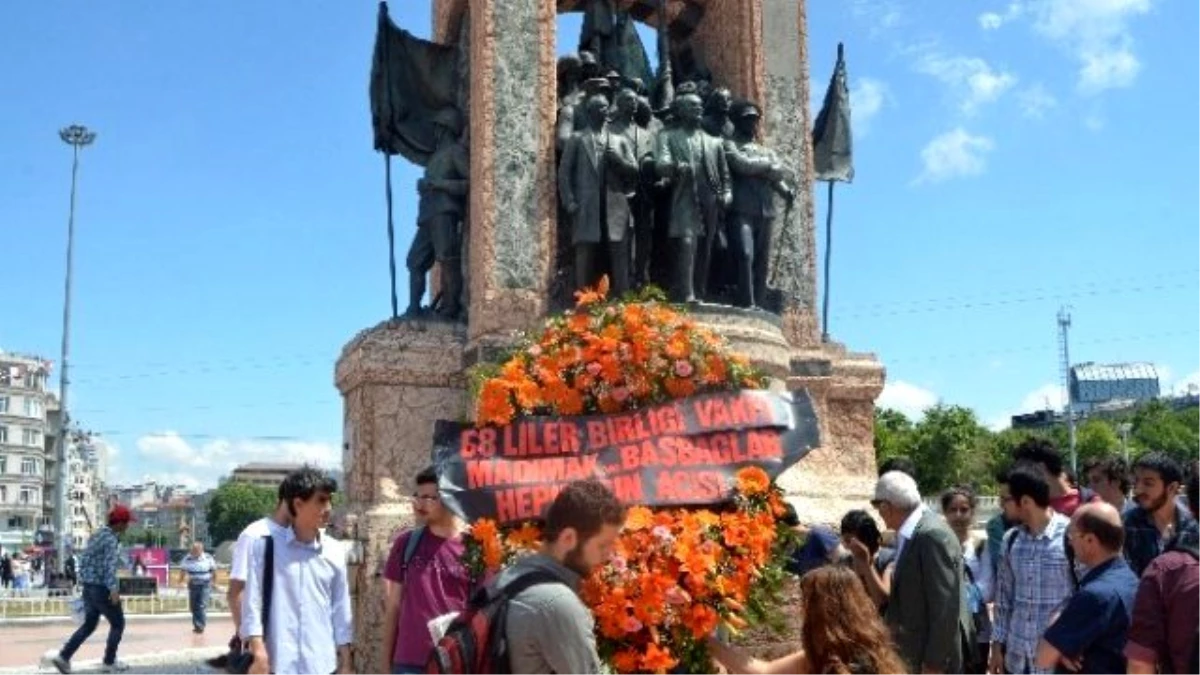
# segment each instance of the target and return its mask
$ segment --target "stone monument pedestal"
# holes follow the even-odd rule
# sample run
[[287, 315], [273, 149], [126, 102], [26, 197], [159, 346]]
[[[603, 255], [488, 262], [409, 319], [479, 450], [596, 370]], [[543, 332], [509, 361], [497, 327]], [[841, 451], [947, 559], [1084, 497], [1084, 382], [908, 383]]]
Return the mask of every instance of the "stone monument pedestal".
[[356, 554], [350, 569], [356, 631], [355, 655], [358, 672], [374, 672], [380, 662], [379, 649], [384, 606], [383, 584], [379, 577], [395, 534], [414, 522], [410, 496], [415, 475], [430, 463], [430, 444], [436, 419], [457, 419], [464, 416], [466, 400], [462, 361], [466, 339], [464, 326], [440, 321], [387, 321], [360, 333], [345, 346], [336, 366], [336, 384], [344, 399], [344, 438], [343, 453], [348, 509], [355, 523], [352, 530]]
[[836, 342], [797, 348], [788, 343], [781, 317], [762, 311], [701, 304], [692, 308], [690, 313], [697, 323], [725, 337], [734, 350], [743, 354], [772, 378], [772, 388], [791, 390], [807, 389], [812, 398], [821, 428], [821, 444], [796, 465], [781, 475], [777, 481], [805, 523], [837, 524], [847, 510], [865, 507], [871, 497], [876, 469], [873, 439], [874, 403], [884, 384], [884, 369], [872, 354], [852, 353]]

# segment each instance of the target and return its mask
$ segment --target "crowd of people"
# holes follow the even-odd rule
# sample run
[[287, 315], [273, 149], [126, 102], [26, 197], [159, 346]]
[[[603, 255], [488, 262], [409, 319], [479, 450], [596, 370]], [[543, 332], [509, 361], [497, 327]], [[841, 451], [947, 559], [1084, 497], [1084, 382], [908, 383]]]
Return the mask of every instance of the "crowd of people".
[[[970, 487], [951, 487], [940, 496], [940, 513], [923, 502], [910, 461], [894, 460], [882, 465], [869, 510], [852, 510], [841, 519], [840, 533], [823, 526], [803, 527], [793, 511], [782, 521], [803, 531], [805, 541], [794, 553], [789, 569], [800, 577], [800, 648], [781, 659], [763, 662], [713, 634], [708, 643], [714, 661], [728, 672], [766, 673], [809, 672], [1121, 673], [1198, 672], [1198, 581], [1197, 476], [1161, 452], [1143, 455], [1130, 468], [1110, 459], [1084, 467], [1090, 487], [1075, 487], [1055, 446], [1037, 439], [1015, 449], [1012, 466], [999, 476], [1001, 512], [977, 530], [977, 496]], [[417, 474], [412, 497], [416, 526], [396, 534], [381, 573], [384, 628], [379, 662], [359, 665], [374, 672], [411, 673], [462, 666], [446, 631], [453, 617], [483, 617], [504, 628], [503, 649], [488, 649], [492, 673], [601, 673], [592, 615], [578, 595], [580, 581], [609, 559], [625, 518], [625, 506], [598, 480], [571, 482], [545, 513], [542, 548], [476, 586], [463, 562], [465, 525], [442, 502], [434, 467]], [[312, 673], [351, 672], [354, 635], [345, 547], [326, 533], [336, 481], [307, 466], [291, 474], [280, 484], [275, 512], [245, 528], [234, 548], [228, 598], [236, 633], [229, 654], [213, 663], [234, 672]], [[60, 673], [70, 673], [70, 658], [104, 616], [111, 625], [104, 661], [106, 673], [124, 669], [115, 656], [125, 625], [117, 586], [118, 540], [132, 516], [120, 505], [109, 514], [109, 526], [95, 533], [79, 563], [86, 619], [53, 660]], [[205, 631], [204, 612], [215, 564], [200, 545], [183, 561], [190, 580], [195, 631]]]
[[[987, 522], [985, 537], [974, 533], [976, 496], [969, 487], [953, 487], [941, 495], [942, 515], [961, 546], [963, 592], [974, 638], [970, 648], [964, 648], [960, 672], [1017, 673], [1085, 672], [1090, 673], [1198, 672], [1198, 609], [1200, 598], [1197, 559], [1197, 474], [1194, 467], [1185, 480], [1183, 468], [1167, 455], [1151, 451], [1129, 467], [1119, 458], [1100, 459], [1083, 466], [1089, 487], [1077, 487], [1066, 471], [1061, 453], [1050, 442], [1036, 438], [1015, 449], [1012, 466], [999, 474], [1001, 512]], [[878, 602], [894, 601], [904, 582], [886, 565], [870, 565], [871, 557], [853, 565]], [[903, 654], [904, 635], [920, 625], [902, 622], [892, 625]], [[913, 473], [912, 463], [900, 462], [883, 468]], [[868, 552], [874, 552], [877, 534], [867, 536]], [[905, 657], [911, 669], [931, 667]], [[949, 643], [953, 634], [939, 631], [936, 638]], [[858, 539], [846, 522], [842, 535]], [[927, 558], [922, 558], [922, 574], [926, 574]], [[903, 527], [895, 531], [903, 543]]]
[[0, 552], [0, 589], [15, 597], [28, 595], [30, 589], [38, 584], [43, 574], [43, 562], [40, 557], [30, 556], [20, 550], [13, 553]]

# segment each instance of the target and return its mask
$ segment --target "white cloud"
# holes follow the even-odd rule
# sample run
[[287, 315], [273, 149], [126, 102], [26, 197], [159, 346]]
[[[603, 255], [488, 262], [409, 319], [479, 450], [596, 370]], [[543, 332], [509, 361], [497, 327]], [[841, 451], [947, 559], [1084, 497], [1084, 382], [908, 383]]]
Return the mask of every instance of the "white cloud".
[[876, 38], [900, 26], [904, 21], [903, 4], [897, 0], [852, 0], [850, 4], [851, 11], [856, 18], [868, 23], [870, 37]]
[[882, 81], [867, 77], [859, 78], [850, 91], [850, 98], [855, 134], [861, 137], [869, 132], [871, 121], [882, 109], [889, 96], [888, 86]]
[[[197, 485], [207, 487], [215, 485], [220, 478], [228, 474], [237, 465], [252, 462], [308, 463], [327, 468], [338, 468], [341, 463], [341, 449], [335, 444], [315, 441], [238, 439], [220, 438], [195, 445], [172, 430], [140, 437], [135, 443], [140, 459], [136, 467], [121, 466], [121, 476], [140, 473], [160, 477], [168, 477], [174, 483], [179, 475], [189, 476]], [[151, 471], [159, 465], [169, 470]], [[187, 473], [179, 473], [178, 469], [185, 469]]]
[[1083, 120], [1083, 124], [1089, 131], [1098, 132], [1102, 130], [1105, 126], [1106, 122], [1103, 116], [1097, 112], [1091, 112], [1086, 115]]
[[1058, 105], [1057, 99], [1039, 82], [1020, 91], [1017, 96], [1023, 115], [1028, 118], [1037, 119], [1044, 117], [1045, 113]]
[[876, 406], [880, 408], [889, 408], [905, 414], [909, 419], [918, 420], [922, 418], [925, 410], [937, 404], [940, 398], [934, 393], [917, 385], [899, 380], [887, 382], [876, 402]]
[[917, 58], [916, 69], [920, 72], [934, 77], [949, 87], [961, 99], [959, 106], [962, 112], [969, 114], [974, 112], [982, 105], [996, 101], [1006, 92], [1016, 85], [1018, 78], [1012, 73], [1002, 70], [996, 70], [983, 59], [977, 57], [955, 56], [947, 56], [934, 52], [928, 52]]
[[1032, 391], [1023, 398], [1019, 406], [1017, 415], [1045, 410], [1048, 408], [1057, 411], [1062, 410], [1065, 404], [1065, 393], [1060, 385], [1053, 383], [1046, 383]]
[[983, 421], [983, 425], [991, 431], [998, 432], [1008, 428], [1011, 426], [1011, 415], [1005, 413], [990, 417]]
[[1177, 394], [1186, 394], [1195, 393], [1200, 390], [1200, 371], [1196, 371], [1173, 383], [1171, 391]]
[[959, 127], [933, 138], [921, 151], [923, 170], [914, 183], [936, 183], [957, 177], [979, 175], [986, 169], [986, 155], [994, 149], [995, 145], [990, 137], [973, 135]]
[[1081, 93], [1092, 95], [1110, 89], [1132, 86], [1142, 66], [1133, 51], [1133, 38], [1128, 26], [1134, 18], [1150, 11], [1153, 0], [1043, 0], [1031, 6], [1036, 13], [1034, 27], [1037, 32], [1066, 49], [1079, 64], [1077, 87]]
[[985, 30], [996, 30], [1005, 24], [1010, 22], [1020, 17], [1024, 11], [1023, 5], [1019, 2], [1013, 2], [1008, 5], [1003, 13], [995, 12], [987, 12], [983, 13], [978, 16], [978, 22], [981, 28]]

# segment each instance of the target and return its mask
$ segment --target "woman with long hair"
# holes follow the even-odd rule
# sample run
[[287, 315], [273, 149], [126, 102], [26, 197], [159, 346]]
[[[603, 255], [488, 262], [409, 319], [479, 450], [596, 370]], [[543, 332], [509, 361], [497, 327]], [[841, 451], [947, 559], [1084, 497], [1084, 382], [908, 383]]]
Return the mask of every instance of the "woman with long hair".
[[874, 604], [854, 571], [844, 566], [825, 566], [809, 572], [800, 580], [802, 621], [800, 651], [770, 662], [758, 660], [717, 640], [709, 640], [713, 658], [731, 673], [865, 673], [896, 674], [907, 672], [906, 666], [896, 652], [891, 637]]

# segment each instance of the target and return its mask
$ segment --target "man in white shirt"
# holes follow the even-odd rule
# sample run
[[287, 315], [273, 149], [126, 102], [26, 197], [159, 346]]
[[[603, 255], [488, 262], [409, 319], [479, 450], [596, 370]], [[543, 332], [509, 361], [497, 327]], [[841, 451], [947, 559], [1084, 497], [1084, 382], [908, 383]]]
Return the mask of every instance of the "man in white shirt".
[[[337, 482], [316, 468], [304, 467], [288, 475], [280, 486], [280, 494], [292, 519], [291, 527], [251, 542], [245, 589], [242, 599], [240, 632], [254, 658], [250, 673], [352, 673], [350, 647], [353, 637], [352, 613], [345, 550], [340, 542], [322, 532], [330, 517], [332, 496], [337, 490]], [[269, 604], [263, 601], [264, 587], [268, 579], [272, 590]]]
[[281, 487], [275, 510], [270, 516], [262, 518], [248, 525], [238, 536], [232, 554], [230, 577], [227, 599], [235, 629], [235, 639], [237, 639], [236, 631], [240, 631], [242, 598], [246, 580], [251, 547], [254, 542], [267, 536], [287, 530], [291, 523], [291, 517], [283, 497]]

